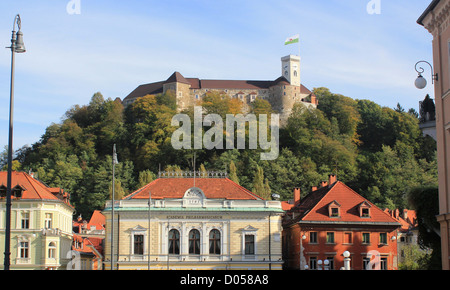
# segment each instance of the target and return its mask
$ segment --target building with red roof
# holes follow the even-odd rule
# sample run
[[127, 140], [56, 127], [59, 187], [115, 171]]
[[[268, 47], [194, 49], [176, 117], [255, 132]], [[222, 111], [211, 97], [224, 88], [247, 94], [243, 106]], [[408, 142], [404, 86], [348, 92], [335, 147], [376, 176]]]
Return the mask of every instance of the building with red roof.
[[159, 178], [115, 203], [114, 210], [114, 244], [111, 244], [112, 214], [112, 203], [108, 201], [103, 213], [106, 217], [105, 268], [111, 268], [111, 260], [115, 269], [181, 269], [185, 270], [200, 269], [210, 270], [215, 269], [282, 269], [281, 250], [281, 219], [284, 212], [279, 201], [268, 201], [228, 179], [226, 173], [195, 174], [183, 172], [178, 174], [174, 173], [161, 174]]
[[80, 215], [77, 221], [73, 221], [73, 225], [74, 239], [72, 249], [73, 250], [79, 253], [81, 270], [103, 270], [103, 247], [105, 236], [105, 224], [106, 222], [105, 217], [100, 211], [96, 210], [92, 215], [89, 221], [83, 220]]
[[399, 222], [390, 215], [382, 210], [341, 182], [336, 180], [336, 176], [330, 175], [329, 181], [322, 183], [320, 188], [316, 189], [301, 199], [299, 188], [294, 191], [295, 204], [285, 215], [283, 223], [283, 246], [285, 267], [291, 269], [317, 269], [321, 267], [326, 267], [324, 263], [328, 262], [327, 269], [339, 269], [344, 266], [344, 252], [349, 251], [351, 260], [351, 269], [361, 270], [374, 264], [382, 269], [397, 270], [397, 230], [400, 226]]
[[[58, 269], [65, 269], [69, 261], [67, 256], [71, 250], [72, 238], [72, 216], [75, 208], [70, 204], [70, 194], [59, 188], [53, 188], [49, 187], [29, 174], [22, 172], [12, 172], [11, 195], [12, 204], [11, 211], [11, 269], [16, 270], [20, 269], [31, 270]], [[5, 238], [6, 216], [7, 172], [0, 172], [0, 252], [4, 252]]]

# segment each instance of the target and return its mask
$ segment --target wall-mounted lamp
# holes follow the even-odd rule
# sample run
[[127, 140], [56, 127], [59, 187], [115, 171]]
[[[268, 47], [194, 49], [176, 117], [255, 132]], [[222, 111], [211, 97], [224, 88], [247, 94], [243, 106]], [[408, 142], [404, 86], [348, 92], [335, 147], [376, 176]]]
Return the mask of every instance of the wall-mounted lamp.
[[420, 61], [416, 63], [415, 68], [416, 72], [419, 74], [417, 80], [416, 78], [415, 84], [416, 88], [420, 89], [424, 89], [427, 85], [427, 81], [426, 80], [422, 75], [422, 72], [423, 74], [425, 70], [421, 67], [417, 68], [420, 63], [425, 63], [429, 65], [431, 69], [432, 84], [433, 83], [434, 85], [434, 81], [438, 81], [438, 73], [434, 74], [432, 65], [426, 61]]

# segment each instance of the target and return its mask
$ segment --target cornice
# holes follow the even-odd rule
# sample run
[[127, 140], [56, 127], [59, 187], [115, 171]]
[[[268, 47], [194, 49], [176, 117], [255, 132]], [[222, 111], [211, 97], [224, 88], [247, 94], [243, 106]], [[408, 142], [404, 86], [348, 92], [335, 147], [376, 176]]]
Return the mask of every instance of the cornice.
[[450, 18], [450, 0], [440, 0], [434, 9], [430, 10], [423, 20], [423, 26], [435, 37], [437, 36], [449, 26]]

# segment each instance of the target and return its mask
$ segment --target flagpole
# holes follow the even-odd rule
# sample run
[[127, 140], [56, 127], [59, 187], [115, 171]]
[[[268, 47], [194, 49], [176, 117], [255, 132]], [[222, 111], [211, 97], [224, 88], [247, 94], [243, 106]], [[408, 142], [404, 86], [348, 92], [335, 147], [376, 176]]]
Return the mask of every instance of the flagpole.
[[114, 218], [115, 198], [115, 165], [117, 162], [116, 148], [116, 144], [114, 144], [113, 149], [112, 168], [113, 166], [112, 187], [112, 207], [111, 216], [112, 214], [111, 223], [111, 270], [114, 270]]
[[149, 200], [148, 217], [148, 228], [149, 226], [148, 235], [148, 270], [150, 270], [150, 262], [151, 254], [150, 256], [151, 244], [150, 232], [151, 226], [151, 191], [149, 191]]

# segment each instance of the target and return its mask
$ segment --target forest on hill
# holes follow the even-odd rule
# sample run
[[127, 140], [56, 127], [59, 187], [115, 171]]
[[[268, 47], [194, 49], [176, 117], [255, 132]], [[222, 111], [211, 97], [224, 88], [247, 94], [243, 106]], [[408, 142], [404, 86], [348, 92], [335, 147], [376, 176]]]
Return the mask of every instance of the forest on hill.
[[[106, 200], [110, 199], [112, 184], [112, 147], [116, 144], [119, 163], [116, 167], [116, 198], [121, 198], [157, 178], [159, 170], [194, 170], [194, 153], [197, 170], [227, 171], [231, 179], [269, 200], [275, 192], [283, 200], [293, 199], [293, 187], [300, 187], [303, 197], [330, 174], [336, 174], [338, 179], [383, 209], [408, 208], [407, 193], [418, 186], [437, 186], [436, 142], [429, 137], [423, 137], [418, 125], [418, 116], [414, 109], [406, 111], [399, 105], [395, 108], [383, 107], [369, 100], [357, 100], [338, 94], [334, 94], [324, 87], [313, 89], [319, 101], [318, 109], [310, 109], [300, 103], [295, 106], [285, 126], [280, 129], [280, 151], [278, 159], [266, 162], [260, 158], [261, 149], [225, 150], [175, 150], [171, 144], [171, 136], [177, 128], [171, 125], [172, 118], [176, 113], [176, 99], [174, 93], [144, 96], [125, 109], [119, 100], [105, 99], [101, 93], [94, 94], [88, 105], [76, 105], [69, 109], [58, 124], [50, 124], [39, 141], [31, 146], [25, 146], [15, 152], [14, 170], [32, 171], [39, 180], [52, 187], [60, 187], [71, 194], [71, 200], [79, 214], [87, 218], [96, 209], [103, 209]], [[225, 118], [225, 114], [237, 114], [241, 112], [241, 103], [217, 93], [210, 93], [200, 102], [207, 113], [215, 113]], [[256, 100], [251, 106], [251, 114], [270, 114], [273, 110], [266, 100]], [[184, 113], [193, 114], [193, 110]]]

